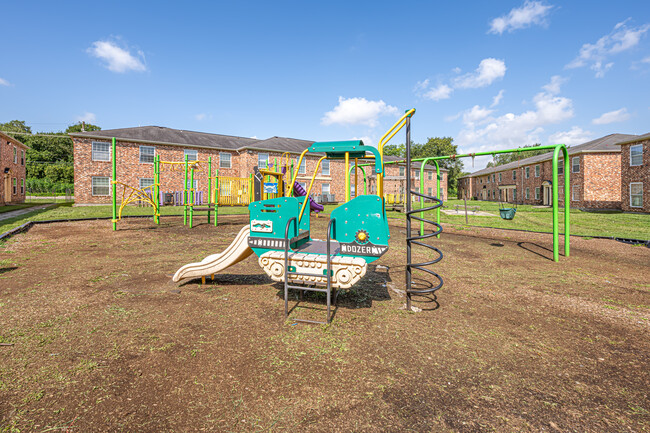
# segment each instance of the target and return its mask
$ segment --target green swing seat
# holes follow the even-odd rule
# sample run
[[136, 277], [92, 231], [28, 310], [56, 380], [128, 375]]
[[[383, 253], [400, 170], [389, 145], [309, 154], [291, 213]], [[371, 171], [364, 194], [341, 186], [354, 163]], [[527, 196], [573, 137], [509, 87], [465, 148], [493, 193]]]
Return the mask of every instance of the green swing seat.
[[517, 208], [500, 208], [500, 217], [503, 219], [508, 220], [512, 220], [515, 216]]

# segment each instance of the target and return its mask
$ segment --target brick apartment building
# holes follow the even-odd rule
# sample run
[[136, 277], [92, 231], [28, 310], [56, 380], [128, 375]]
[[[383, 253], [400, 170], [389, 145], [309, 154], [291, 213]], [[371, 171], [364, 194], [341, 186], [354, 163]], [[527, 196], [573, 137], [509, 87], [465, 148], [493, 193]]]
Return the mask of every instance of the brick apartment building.
[[[622, 200], [621, 191], [621, 143], [637, 138], [639, 136], [624, 134], [611, 134], [592, 141], [567, 148], [570, 160], [571, 207], [585, 209], [620, 209]], [[458, 198], [466, 197], [477, 200], [499, 201], [522, 204], [539, 205], [551, 205], [552, 197], [552, 151], [496, 167], [490, 167], [459, 178]], [[559, 165], [559, 202], [564, 203], [564, 185], [563, 158]]]
[[[153, 157], [158, 154], [163, 161], [183, 161], [186, 154], [190, 160], [206, 160], [211, 156], [213, 168], [219, 169], [219, 177], [225, 176], [242, 178], [247, 177], [253, 172], [255, 166], [262, 166], [267, 160], [280, 162], [283, 153], [288, 152], [296, 165], [298, 156], [314, 141], [279, 137], [274, 137], [262, 140], [249, 138], [180, 130], [154, 126], [139, 127], [74, 133], [70, 134], [74, 144], [75, 202], [79, 204], [111, 203], [111, 138], [116, 137], [117, 167], [117, 180], [133, 187], [142, 188], [153, 184]], [[340, 160], [324, 160], [316, 176], [311, 195], [332, 194], [337, 201], [342, 201], [345, 195], [344, 190], [345, 175], [344, 162]], [[307, 153], [298, 174], [297, 181], [307, 188], [321, 155]], [[179, 171], [162, 171], [160, 191], [181, 191], [183, 187], [183, 173]], [[198, 172], [195, 176], [195, 190], [207, 192], [207, 172]], [[399, 189], [400, 179], [388, 179], [384, 182], [386, 193]], [[425, 187], [435, 189], [435, 174], [425, 176]], [[371, 189], [373, 175], [367, 170], [369, 177], [369, 193], [375, 193], [377, 188]], [[400, 168], [388, 165], [387, 174]], [[442, 182], [446, 196], [446, 172]], [[360, 192], [363, 185], [363, 178], [359, 172]], [[351, 178], [354, 183], [353, 170]]]
[[26, 164], [26, 152], [28, 147], [24, 144], [5, 134], [0, 131], [0, 168], [2, 175], [2, 180], [0, 183], [0, 205], [4, 205], [22, 203], [25, 201]]
[[650, 213], [650, 133], [642, 135], [619, 144], [621, 148], [621, 209], [625, 211]]

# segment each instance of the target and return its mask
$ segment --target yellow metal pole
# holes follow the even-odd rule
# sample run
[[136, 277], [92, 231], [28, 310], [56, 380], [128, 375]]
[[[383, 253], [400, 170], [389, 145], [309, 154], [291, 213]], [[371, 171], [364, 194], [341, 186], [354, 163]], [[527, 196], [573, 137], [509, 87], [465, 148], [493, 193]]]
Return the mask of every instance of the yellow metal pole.
[[345, 152], [345, 168], [344, 172], [345, 174], [345, 202], [347, 203], [350, 199], [350, 190], [349, 161], [349, 152]]
[[[299, 216], [298, 221], [299, 224], [307, 204], [309, 200], [310, 195], [315, 179], [317, 173], [322, 160], [323, 160], [328, 157], [326, 156], [322, 156], [318, 161], [308, 189], [306, 193], [305, 200], [303, 203]], [[349, 175], [345, 177], [348, 179], [348, 184], [349, 182]], [[348, 153], [347, 152], [346, 155], [346, 159], [348, 155]]]
[[309, 149], [307, 147], [301, 154], [299, 159], [292, 179], [291, 180], [291, 187], [290, 185], [288, 196], [291, 196], [293, 189], [294, 184], [297, 178], [298, 172], [300, 168], [301, 163], [305, 154], [307, 153]]

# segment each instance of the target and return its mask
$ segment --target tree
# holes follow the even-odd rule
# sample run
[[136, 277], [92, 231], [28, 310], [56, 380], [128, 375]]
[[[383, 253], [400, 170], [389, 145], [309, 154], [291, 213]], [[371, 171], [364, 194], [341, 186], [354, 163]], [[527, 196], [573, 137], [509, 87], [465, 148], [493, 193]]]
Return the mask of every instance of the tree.
[[[458, 153], [457, 145], [453, 145], [453, 137], [435, 137], [429, 138], [425, 144], [411, 143], [411, 159], [451, 155]], [[463, 162], [460, 160], [447, 159], [438, 161], [440, 167], [448, 170], [448, 192], [449, 196], [456, 195], [458, 178], [461, 174], [463, 167]], [[389, 145], [384, 147], [384, 155], [392, 155], [400, 157], [405, 157], [405, 144]]]
[[101, 127], [89, 123], [83, 124], [81, 123], [83, 122], [79, 122], [75, 124], [68, 127], [65, 131], [66, 134], [71, 133], [80, 132], [82, 131], [82, 127], [83, 125], [84, 131], [96, 131], [101, 130]]
[[14, 120], [6, 123], [0, 123], [0, 130], [7, 132], [18, 133], [24, 133], [31, 134], [31, 127], [27, 126], [24, 121]]
[[[487, 167], [494, 167], [506, 164], [530, 157], [547, 153], [550, 151], [548, 150], [534, 150], [530, 151], [526, 151], [501, 154], [494, 155], [493, 161], [490, 161], [487, 165]], [[538, 143], [530, 145], [525, 145], [522, 147], [517, 148], [523, 149], [541, 145]]]

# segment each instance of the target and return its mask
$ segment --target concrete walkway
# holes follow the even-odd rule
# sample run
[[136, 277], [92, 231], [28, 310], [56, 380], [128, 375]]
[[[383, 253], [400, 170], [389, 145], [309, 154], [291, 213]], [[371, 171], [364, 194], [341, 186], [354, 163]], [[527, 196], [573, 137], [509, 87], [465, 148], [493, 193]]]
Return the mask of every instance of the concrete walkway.
[[44, 205], [39, 205], [23, 209], [1, 213], [0, 214], [0, 221], [1, 221], [16, 217], [31, 213], [32, 212], [40, 210], [45, 209], [54, 205], [55, 204], [42, 204]]

